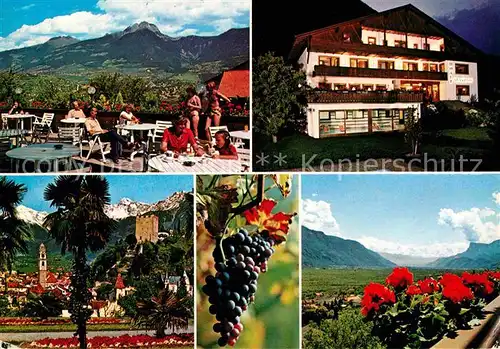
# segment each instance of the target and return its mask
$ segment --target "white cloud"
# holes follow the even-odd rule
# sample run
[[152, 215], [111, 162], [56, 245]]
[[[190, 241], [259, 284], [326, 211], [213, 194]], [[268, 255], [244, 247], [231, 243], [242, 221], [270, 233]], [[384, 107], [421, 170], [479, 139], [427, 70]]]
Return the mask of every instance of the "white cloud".
[[328, 235], [340, 236], [340, 228], [336, 220], [332, 214], [331, 205], [324, 201], [315, 201], [308, 199], [303, 199], [302, 202], [302, 209], [301, 213], [302, 219], [302, 224], [306, 227], [313, 230], [321, 231]]
[[492, 195], [493, 198], [495, 203], [499, 205], [500, 205], [500, 192], [494, 192]]
[[444, 243], [440, 242], [436, 243], [429, 243], [425, 245], [409, 244], [405, 244], [367, 236], [363, 236], [363, 237], [355, 239], [367, 248], [377, 252], [406, 255], [420, 257], [448, 257], [465, 251], [469, 247], [469, 242], [465, 241], [452, 243]]
[[316, 197], [319, 195], [317, 193], [313, 193], [312, 196], [312, 197]]
[[464, 234], [467, 241], [483, 243], [490, 243], [493, 241], [500, 239], [500, 225], [496, 216], [496, 212], [491, 209], [487, 208], [482, 209], [474, 208], [464, 211], [456, 211], [446, 208], [440, 210], [438, 218], [438, 224], [450, 226], [451, 228]]
[[33, 4], [29, 4], [21, 7], [17, 10], [25, 11], [32, 8], [36, 6], [36, 5], [32, 3]]
[[[249, 26], [249, 12], [251, 0], [232, 1], [216, 0], [191, 0], [185, 1], [173, 0], [150, 0], [146, 1], [128, 0], [99, 0], [96, 7], [104, 13], [94, 13], [86, 11], [82, 11], [46, 19], [38, 24], [23, 26], [6, 37], [0, 37], [0, 50], [5, 50], [24, 47], [37, 43], [42, 43], [44, 38], [65, 35], [69, 35], [84, 39], [99, 37], [112, 32], [120, 31], [135, 23], [145, 21], [155, 24], [165, 34], [171, 36], [200, 35], [217, 35], [234, 27]], [[237, 17], [246, 16], [244, 22], [237, 22]], [[202, 27], [202, 31], [192, 28], [193, 26]]]

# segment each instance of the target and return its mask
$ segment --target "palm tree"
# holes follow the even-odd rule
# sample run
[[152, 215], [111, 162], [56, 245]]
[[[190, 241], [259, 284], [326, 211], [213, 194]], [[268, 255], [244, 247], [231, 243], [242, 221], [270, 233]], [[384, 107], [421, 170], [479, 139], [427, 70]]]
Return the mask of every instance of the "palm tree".
[[24, 196], [27, 191], [26, 187], [22, 184], [18, 184], [11, 180], [9, 180], [5, 177], [0, 177], [0, 270], [6, 270], [11, 271], [15, 256], [19, 253], [28, 253], [27, 242], [32, 238], [32, 233], [28, 224], [18, 218], [16, 214], [16, 207], [21, 203]]
[[110, 204], [109, 185], [106, 179], [100, 176], [60, 176], [44, 190], [44, 199], [51, 202], [51, 206], [58, 209], [46, 217], [44, 225], [49, 230], [49, 235], [61, 245], [61, 253], [72, 252], [74, 259], [71, 280], [71, 294], [69, 308], [72, 320], [77, 326], [77, 331], [81, 348], [86, 348], [86, 323], [92, 314], [89, 304], [92, 297], [88, 289], [89, 273], [90, 269], [87, 263], [87, 250], [94, 252], [105, 247], [110, 235], [115, 226], [115, 222], [106, 215], [104, 211], [105, 206]]
[[159, 293], [158, 297], [154, 297], [150, 300], [145, 302], [139, 302], [137, 305], [137, 314], [134, 319], [135, 325], [140, 328], [155, 329], [157, 338], [163, 338], [166, 336], [165, 329], [170, 329], [174, 332], [180, 329], [188, 329], [189, 320], [193, 315], [193, 309], [191, 299], [187, 294], [183, 296], [167, 289], [162, 289]]

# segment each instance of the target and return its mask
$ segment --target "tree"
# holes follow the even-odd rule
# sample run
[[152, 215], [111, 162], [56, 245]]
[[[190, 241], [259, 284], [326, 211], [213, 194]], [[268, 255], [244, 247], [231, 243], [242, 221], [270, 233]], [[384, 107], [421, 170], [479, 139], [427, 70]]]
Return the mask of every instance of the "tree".
[[15, 258], [18, 253], [28, 253], [27, 242], [32, 238], [32, 232], [28, 224], [18, 218], [16, 212], [16, 207], [21, 203], [24, 196], [27, 191], [26, 187], [4, 177], [0, 177], [0, 270], [5, 271], [11, 271]]
[[254, 121], [253, 125], [258, 132], [272, 137], [275, 143], [279, 133], [287, 123], [294, 123], [301, 114], [303, 114], [303, 110], [307, 103], [305, 92], [302, 87], [306, 85], [306, 77], [304, 73], [296, 70], [291, 66], [285, 64], [282, 57], [276, 57], [269, 53], [254, 60], [253, 69], [253, 111]]
[[108, 283], [104, 283], [96, 290], [97, 294], [97, 299], [100, 300], [109, 300], [109, 299], [114, 297], [115, 293], [115, 288], [113, 284]]
[[421, 139], [422, 135], [422, 126], [421, 121], [416, 112], [416, 108], [409, 107], [405, 113], [405, 140], [411, 147], [411, 151], [410, 155], [414, 156], [418, 154]]
[[110, 204], [109, 185], [106, 179], [100, 176], [60, 176], [45, 189], [44, 196], [45, 200], [50, 201], [52, 206], [58, 209], [45, 218], [44, 226], [48, 228], [49, 235], [61, 245], [61, 253], [64, 254], [68, 251], [72, 253], [74, 259], [72, 268], [71, 285], [71, 293], [69, 309], [72, 321], [77, 325], [77, 332], [81, 348], [86, 348], [86, 323], [90, 317], [92, 312], [89, 304], [92, 297], [88, 289], [89, 271], [86, 254], [87, 250], [95, 252], [103, 248], [109, 240], [110, 235], [116, 223], [105, 214], [104, 207]]
[[61, 301], [51, 293], [45, 293], [40, 296], [38, 296], [31, 294], [28, 297], [28, 301], [24, 307], [23, 312], [24, 316], [45, 319], [49, 317], [56, 317], [61, 315], [63, 308]]
[[189, 320], [193, 315], [193, 309], [190, 297], [181, 297], [174, 292], [167, 289], [162, 289], [157, 297], [154, 297], [147, 301], [137, 303], [137, 314], [134, 320], [135, 325], [140, 328], [155, 329], [157, 338], [162, 338], [166, 336], [165, 329], [167, 328], [176, 331], [179, 329], [187, 329]]

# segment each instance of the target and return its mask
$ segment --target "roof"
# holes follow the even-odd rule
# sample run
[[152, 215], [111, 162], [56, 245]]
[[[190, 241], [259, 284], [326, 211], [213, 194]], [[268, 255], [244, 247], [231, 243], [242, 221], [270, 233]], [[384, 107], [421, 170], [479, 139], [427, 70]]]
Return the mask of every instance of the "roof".
[[[449, 29], [411, 4], [409, 4], [380, 12], [350, 20], [296, 35], [294, 44], [290, 54], [289, 58], [297, 58], [303, 51], [306, 47], [310, 47], [313, 51], [319, 51], [321, 47], [311, 47], [311, 39], [320, 39], [332, 42], [343, 42], [337, 38], [345, 32], [354, 33], [355, 36], [359, 36], [359, 26], [381, 30], [380, 29], [423, 35], [429, 37], [444, 37], [446, 42], [447, 51], [451, 51], [456, 55], [460, 54], [475, 55], [483, 54], [483, 52]], [[418, 50], [405, 49], [410, 53], [419, 54]], [[369, 49], [374, 45], [363, 45]], [[353, 41], [353, 45], [358, 44]], [[327, 50], [324, 52], [331, 52]]]
[[38, 283], [37, 285], [30, 289], [30, 291], [36, 294], [40, 294], [44, 293], [45, 290], [44, 289], [42, 285]]
[[228, 69], [219, 74], [215, 76], [210, 77], [209, 79], [205, 80], [205, 83], [212, 81], [216, 82], [217, 85], [219, 85], [222, 78], [225, 72], [232, 71], [249, 71], [250, 67], [249, 66], [249, 60], [246, 61], [238, 65]]
[[57, 279], [53, 273], [48, 273], [46, 282], [52, 284], [57, 283]]
[[249, 70], [232, 70], [224, 72], [220, 83], [219, 90], [220, 92], [228, 97], [249, 97], [250, 95], [249, 91], [250, 87], [250, 74]]
[[115, 284], [115, 288], [118, 289], [125, 289], [125, 287], [121, 274], [118, 274]]

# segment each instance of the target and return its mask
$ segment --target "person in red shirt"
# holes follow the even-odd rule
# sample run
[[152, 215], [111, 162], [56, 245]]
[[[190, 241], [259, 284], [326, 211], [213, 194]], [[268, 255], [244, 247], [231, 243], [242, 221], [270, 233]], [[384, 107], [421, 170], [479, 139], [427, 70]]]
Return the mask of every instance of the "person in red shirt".
[[187, 147], [189, 143], [197, 156], [202, 156], [204, 153], [203, 149], [197, 145], [194, 135], [192, 131], [186, 127], [187, 125], [188, 119], [183, 117], [179, 117], [174, 123], [173, 127], [165, 129], [163, 136], [162, 141], [160, 148], [162, 152], [173, 151], [174, 155], [178, 156], [179, 154], [187, 152]]
[[213, 148], [219, 153], [212, 156], [215, 158], [221, 159], [238, 160], [238, 155], [237, 150], [233, 144], [231, 144], [229, 131], [222, 130], [217, 132], [214, 137], [216, 144]]

